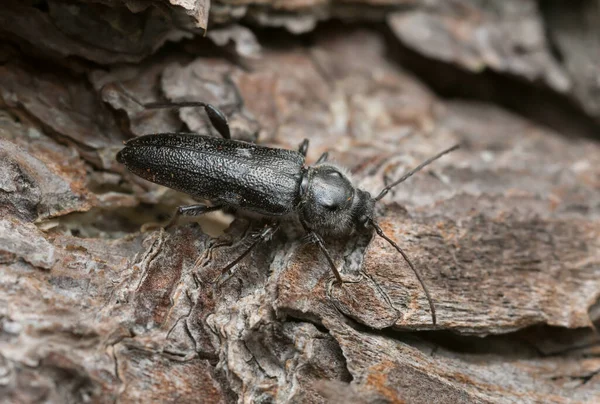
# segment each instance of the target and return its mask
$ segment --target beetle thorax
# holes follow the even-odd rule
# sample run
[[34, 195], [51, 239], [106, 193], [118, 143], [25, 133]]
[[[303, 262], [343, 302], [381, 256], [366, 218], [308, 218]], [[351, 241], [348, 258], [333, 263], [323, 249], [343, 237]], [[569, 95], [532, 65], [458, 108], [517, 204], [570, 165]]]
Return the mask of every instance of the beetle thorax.
[[320, 164], [307, 170], [301, 189], [301, 203], [299, 211], [300, 219], [311, 229], [322, 234], [335, 234], [340, 235], [349, 234], [364, 226], [367, 218], [372, 216], [373, 210], [373, 201], [369, 194], [355, 187], [348, 175], [335, 165], [329, 164]]

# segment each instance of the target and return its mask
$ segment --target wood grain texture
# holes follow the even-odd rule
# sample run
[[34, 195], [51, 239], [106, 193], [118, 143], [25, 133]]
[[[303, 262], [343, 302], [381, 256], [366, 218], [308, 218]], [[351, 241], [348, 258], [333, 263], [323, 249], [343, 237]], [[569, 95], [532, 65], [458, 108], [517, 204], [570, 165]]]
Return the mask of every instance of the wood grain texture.
[[[158, 2], [152, 9], [135, 2], [76, 3], [85, 11], [73, 17], [73, 9], [55, 0], [45, 6], [13, 3], [0, 13], [0, 19], [36, 17], [43, 34], [24, 33], [6, 22], [0, 30], [7, 41], [0, 48], [0, 286], [0, 397], [9, 402], [233, 402], [350, 403], [381, 402], [584, 403], [600, 401], [600, 343], [592, 328], [600, 320], [600, 146], [596, 140], [554, 130], [483, 100], [442, 99], [393, 56], [399, 39], [398, 20], [423, 13], [423, 2], [364, 1], [288, 2], [285, 4], [224, 1], [211, 4], [211, 23], [239, 20], [272, 26], [257, 15], [304, 24], [303, 14], [326, 19], [342, 10], [378, 10], [381, 25], [365, 27], [325, 23], [307, 37], [297, 38], [278, 29], [276, 38], [257, 28], [223, 25], [220, 38], [195, 38], [165, 46], [162, 33], [131, 42], [113, 22], [146, 21], [162, 7], [198, 26], [209, 2]], [[325, 258], [302, 238], [302, 229], [289, 222], [238, 265], [233, 277], [219, 289], [211, 283], [228, 263], [248, 247], [251, 235], [262, 228], [262, 222], [239, 217], [219, 236], [210, 236], [216, 217], [163, 230], [156, 226], [190, 198], [135, 177], [114, 160], [124, 140], [147, 133], [185, 129], [214, 134], [202, 110], [144, 111], [127, 94], [144, 101], [199, 100], [215, 104], [227, 113], [234, 138], [295, 150], [304, 138], [310, 139], [309, 163], [325, 151], [350, 170], [358, 186], [374, 194], [431, 155], [459, 142], [462, 149], [441, 159], [385, 196], [376, 210], [382, 229], [408, 253], [428, 286], [437, 309], [438, 325], [433, 327], [424, 294], [412, 271], [390, 245], [370, 234], [325, 241], [346, 282], [336, 286]], [[534, 35], [536, 55], [504, 52], [507, 41], [478, 54], [499, 75], [524, 76], [525, 85], [559, 91], [554, 73], [571, 74], [553, 55], [544, 39]], [[522, 17], [539, 28], [543, 17], [531, 2], [509, 2], [494, 11], [488, 3], [459, 1], [456, 9], [436, 3], [429, 10], [432, 21], [454, 21], [465, 29], [506, 29], [507, 17], [527, 8]], [[99, 24], [85, 36], [76, 34], [90, 18]], [[474, 35], [460, 36], [452, 39], [468, 50]], [[462, 19], [466, 5], [478, 12]], [[168, 30], [180, 31], [185, 25], [168, 23]], [[91, 15], [89, 7], [105, 11]]]

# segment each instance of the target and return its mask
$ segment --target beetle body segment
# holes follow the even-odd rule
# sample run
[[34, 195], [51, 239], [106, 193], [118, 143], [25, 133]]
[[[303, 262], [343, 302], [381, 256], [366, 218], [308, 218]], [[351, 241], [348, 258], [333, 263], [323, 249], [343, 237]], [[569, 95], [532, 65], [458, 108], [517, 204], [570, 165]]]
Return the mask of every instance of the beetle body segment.
[[117, 156], [117, 160], [122, 163], [135, 174], [149, 181], [189, 194], [198, 199], [211, 201], [212, 203], [251, 211], [270, 216], [279, 216], [293, 213], [300, 201], [300, 186], [305, 169], [303, 168], [304, 156], [295, 151], [271, 148], [244, 142], [191, 133], [163, 133], [143, 136], [129, 140]]

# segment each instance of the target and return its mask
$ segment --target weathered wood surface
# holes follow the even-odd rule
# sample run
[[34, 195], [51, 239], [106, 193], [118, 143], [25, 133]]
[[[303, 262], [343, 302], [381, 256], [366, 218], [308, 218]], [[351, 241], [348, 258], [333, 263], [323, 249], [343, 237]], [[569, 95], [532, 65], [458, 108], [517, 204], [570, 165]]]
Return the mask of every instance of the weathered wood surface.
[[[467, 70], [486, 68], [581, 103], [579, 114], [595, 121], [592, 85], [578, 74], [579, 60], [590, 61], [572, 49], [557, 61], [543, 30], [564, 34], [569, 21], [548, 25], [550, 8], [541, 13], [534, 2], [442, 2], [368, 1], [291, 2], [171, 2], [107, 1], [101, 3], [9, 2], [0, 13], [0, 34], [6, 39], [0, 47], [0, 375], [0, 401], [17, 402], [551, 402], [600, 402], [600, 343], [591, 326], [600, 319], [600, 144], [575, 132], [558, 132], [487, 102], [441, 99], [395, 58], [399, 47], [439, 62]], [[113, 158], [124, 140], [140, 134], [188, 128], [200, 132], [211, 131], [201, 110], [144, 111], [124, 95], [123, 90], [145, 101], [193, 99], [215, 103], [229, 114], [234, 137], [294, 149], [306, 136], [311, 142], [309, 161], [329, 149], [334, 160], [350, 168], [359, 185], [373, 193], [432, 154], [457, 142], [463, 146], [391, 192], [378, 210], [383, 229], [407, 251], [423, 275], [438, 310], [438, 325], [433, 327], [421, 286], [398, 254], [381, 239], [368, 236], [329, 241], [332, 254], [348, 283], [334, 287], [327, 263], [316, 247], [302, 243], [301, 231], [288, 225], [240, 264], [234, 277], [218, 290], [209, 283], [229, 261], [246, 248], [248, 235], [260, 224], [238, 219], [222, 235], [215, 236], [215, 217], [163, 231], [147, 225], [165, 220], [175, 206], [191, 200], [129, 174]], [[309, 23], [335, 16], [380, 22], [369, 28], [328, 23], [316, 29]], [[293, 32], [313, 30], [309, 38], [258, 30], [257, 25], [286, 27]], [[202, 38], [210, 8], [210, 23], [240, 21], [252, 24], [215, 26]], [[19, 21], [35, 21], [28, 31]]]

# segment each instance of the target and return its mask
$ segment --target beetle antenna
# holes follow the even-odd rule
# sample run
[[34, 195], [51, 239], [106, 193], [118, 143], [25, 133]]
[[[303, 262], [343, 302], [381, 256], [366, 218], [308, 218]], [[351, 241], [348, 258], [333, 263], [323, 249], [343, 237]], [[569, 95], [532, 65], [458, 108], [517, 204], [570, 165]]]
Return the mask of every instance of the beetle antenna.
[[435, 307], [432, 300], [428, 290], [423, 281], [419, 273], [414, 266], [405, 252], [391, 239], [386, 235], [378, 224], [374, 220], [370, 220], [370, 223], [373, 227], [379, 236], [386, 240], [390, 244], [401, 254], [410, 267], [420, 283], [424, 291], [428, 301], [430, 308], [433, 325], [437, 324]]
[[391, 189], [397, 185], [401, 183], [423, 168], [444, 155], [449, 153], [459, 148], [459, 145], [455, 145], [447, 149], [428, 159], [410, 171], [406, 173], [398, 180], [386, 187], [380, 192], [378, 196], [374, 198], [376, 202], [383, 198], [389, 191]]

